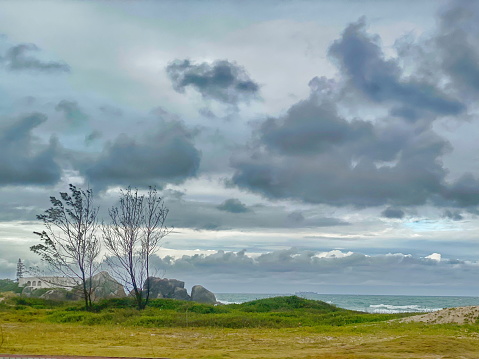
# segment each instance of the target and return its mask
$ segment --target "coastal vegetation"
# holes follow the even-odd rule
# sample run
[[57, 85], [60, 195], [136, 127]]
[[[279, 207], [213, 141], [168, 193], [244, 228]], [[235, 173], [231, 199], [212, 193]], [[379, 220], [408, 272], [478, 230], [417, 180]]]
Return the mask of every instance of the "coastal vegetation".
[[297, 327], [338, 326], [361, 323], [370, 323], [403, 317], [405, 314], [372, 314], [347, 310], [319, 301], [309, 300], [295, 296], [262, 299], [240, 304], [218, 305], [210, 305], [171, 299], [157, 299], [151, 300], [149, 306], [143, 310], [137, 310], [135, 300], [131, 298], [120, 298], [98, 301], [89, 311], [85, 311], [80, 302], [63, 302], [38, 298], [29, 298], [13, 296], [6, 299], [0, 304], [0, 317], [2, 322], [71, 323], [86, 325], [117, 325], [129, 327], [202, 327], [237, 328], [290, 328]]
[[5, 292], [9, 292], [20, 293], [24, 289], [18, 285], [18, 283], [10, 279], [0, 279], [0, 295]]
[[463, 325], [448, 324], [434, 325], [422, 323], [404, 323], [398, 320], [411, 314], [375, 314], [350, 311], [319, 301], [314, 301], [294, 296], [263, 299], [240, 304], [218, 305], [208, 305], [184, 301], [165, 299], [153, 299], [144, 310], [139, 311], [133, 298], [103, 300], [93, 304], [92, 311], [85, 311], [82, 303], [62, 302], [8, 295], [0, 302], [1, 352], [28, 354], [50, 354], [186, 358], [381, 358], [477, 358], [479, 354], [479, 323]]

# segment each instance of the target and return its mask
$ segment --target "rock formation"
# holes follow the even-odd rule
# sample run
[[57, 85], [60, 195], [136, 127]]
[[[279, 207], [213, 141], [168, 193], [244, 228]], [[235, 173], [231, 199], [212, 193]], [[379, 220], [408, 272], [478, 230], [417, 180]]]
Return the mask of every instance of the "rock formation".
[[200, 285], [196, 285], [192, 287], [191, 296], [191, 300], [197, 302], [205, 304], [215, 304], [217, 303], [215, 295], [210, 291]]
[[150, 299], [161, 298], [166, 298], [182, 300], [192, 300], [184, 287], [184, 282], [174, 279], [150, 277], [146, 280], [144, 284], [144, 288], [148, 288], [149, 285], [150, 293]]
[[[179, 280], [173, 279], [150, 277], [145, 281], [143, 289], [149, 287], [150, 291], [150, 299], [164, 298], [171, 299], [190, 301], [206, 304], [217, 304], [215, 295], [210, 291], [200, 285], [196, 285], [192, 288], [191, 297], [184, 287], [185, 283]], [[90, 278], [93, 291], [91, 300], [96, 301], [101, 299], [118, 298], [126, 297], [124, 287], [119, 283], [107, 272], [103, 271]], [[57, 300], [80, 300], [83, 294], [81, 286], [75, 286], [70, 290], [63, 288], [40, 288], [36, 289], [30, 286], [25, 286], [21, 296], [32, 297], [39, 297], [44, 299]]]
[[184, 282], [174, 279], [150, 277], [144, 284], [144, 288], [150, 287], [150, 299], [165, 298], [190, 301], [189, 300], [207, 304], [215, 304], [217, 303], [215, 295], [201, 285], [197, 285], [192, 288], [191, 296], [189, 295], [184, 287]]
[[115, 298], [122, 298], [126, 296], [123, 286], [119, 283], [105, 271], [101, 271], [103, 272], [98, 273], [91, 278], [93, 291], [92, 296], [92, 300], [104, 299]]

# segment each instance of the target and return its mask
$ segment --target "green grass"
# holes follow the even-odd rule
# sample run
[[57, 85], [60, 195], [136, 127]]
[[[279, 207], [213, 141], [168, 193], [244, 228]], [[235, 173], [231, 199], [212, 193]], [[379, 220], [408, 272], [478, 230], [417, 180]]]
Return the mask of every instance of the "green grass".
[[26, 354], [112, 356], [187, 358], [207, 359], [298, 358], [372, 359], [391, 358], [458, 358], [479, 359], [479, 325], [430, 325], [422, 323], [402, 323], [390, 320], [406, 316], [402, 314], [371, 314], [345, 310], [323, 302], [308, 300], [294, 296], [263, 299], [241, 304], [213, 306], [190, 302], [163, 299], [153, 300], [145, 310], [137, 311], [134, 302], [127, 298], [101, 301], [95, 304], [92, 312], [82, 311], [82, 303], [48, 301], [37, 298], [25, 298], [8, 296], [0, 304], [0, 352]]
[[169, 299], [156, 299], [151, 301], [149, 306], [143, 311], [136, 310], [134, 301], [128, 298], [105, 300], [95, 304], [92, 311], [88, 312], [81, 309], [81, 303], [69, 303], [33, 298], [14, 297], [5, 300], [0, 309], [0, 318], [6, 322], [20, 321], [25, 322], [64, 323], [73, 323], [85, 325], [113, 325], [151, 327], [203, 327], [226, 328], [279, 328], [312, 327], [323, 325], [337, 326], [384, 321], [405, 316], [400, 314], [370, 314], [347, 310], [319, 301], [309, 300], [295, 296], [262, 299], [241, 304], [220, 305], [216, 306]]

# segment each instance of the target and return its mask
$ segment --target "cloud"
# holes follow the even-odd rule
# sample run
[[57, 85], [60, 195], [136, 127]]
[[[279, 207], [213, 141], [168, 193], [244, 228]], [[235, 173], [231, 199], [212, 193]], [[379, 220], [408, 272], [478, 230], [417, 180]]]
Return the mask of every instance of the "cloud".
[[[451, 282], [466, 287], [475, 282], [479, 269], [478, 263], [446, 259], [436, 252], [424, 258], [400, 253], [381, 254], [372, 256], [358, 253], [335, 250], [324, 252], [291, 248], [251, 256], [244, 250], [237, 252], [218, 251], [211, 254], [184, 255], [178, 258], [168, 257], [155, 259], [155, 264], [170, 275], [183, 278], [195, 272], [195, 278], [207, 278], [214, 275], [214, 282], [235, 283], [241, 285], [248, 278], [267, 286], [270, 291], [270, 286], [284, 290], [305, 290], [297, 285], [317, 285], [326, 286], [334, 284], [347, 286], [351, 290], [351, 286], [368, 285], [375, 287], [404, 286], [431, 286], [431, 282], [439, 286], [449, 286]], [[275, 282], [275, 278], [283, 278], [282, 282]], [[252, 283], [247, 284], [252, 288]]]
[[173, 87], [177, 92], [184, 93], [186, 87], [191, 87], [198, 91], [205, 98], [213, 99], [217, 101], [232, 105], [236, 105], [241, 102], [248, 102], [258, 96], [259, 89], [259, 85], [251, 79], [244, 69], [244, 68], [232, 62], [225, 60], [219, 60], [212, 63], [205, 63], [195, 64], [188, 60], [176, 60], [168, 65], [166, 69], [168, 75], [173, 84]]
[[0, 258], [0, 274], [2, 279], [5, 278], [12, 278], [15, 276], [16, 270], [16, 263], [12, 261], [10, 261], [4, 258]]
[[296, 223], [300, 223], [304, 221], [305, 219], [304, 214], [299, 211], [295, 211], [290, 213], [289, 213], [287, 217], [288, 219], [289, 220]]
[[366, 25], [364, 17], [357, 22], [350, 24], [343, 33], [341, 38], [333, 43], [328, 53], [338, 61], [340, 68], [345, 74], [348, 80], [349, 89], [355, 90], [371, 101], [378, 103], [390, 103], [396, 105], [391, 111], [392, 115], [401, 116], [414, 122], [419, 115], [425, 111], [438, 115], [457, 115], [465, 111], [465, 105], [461, 102], [448, 96], [431, 83], [411, 77], [403, 78], [401, 69], [396, 60], [392, 59], [386, 60], [379, 44], [379, 37], [370, 35], [366, 31]]
[[441, 64], [442, 68], [452, 79], [456, 87], [460, 88], [465, 92], [471, 91], [477, 95], [479, 91], [479, 18], [479, 4], [475, 1], [466, 0], [462, 1], [451, 1], [445, 8], [440, 15], [439, 20], [440, 28], [434, 42], [438, 49], [441, 56]]
[[85, 140], [84, 141], [86, 145], [89, 145], [95, 141], [102, 137], [102, 133], [100, 131], [94, 130], [89, 134], [85, 136]]
[[[221, 206], [226, 203], [226, 209], [219, 209], [215, 203], [186, 200], [181, 197], [168, 196], [166, 202], [169, 209], [168, 224], [176, 228], [191, 228], [197, 230], [210, 230], [221, 231], [234, 229], [238, 229], [251, 231], [269, 229], [274, 228], [278, 229], [305, 228], [319, 228], [343, 226], [349, 225], [349, 223], [338, 218], [334, 218], [325, 216], [320, 212], [312, 210], [303, 212], [300, 217], [297, 215], [291, 215], [288, 208], [280, 206], [255, 205], [247, 206], [242, 203], [238, 206], [236, 201], [225, 201]], [[235, 211], [245, 211], [243, 212], [233, 212]]]
[[455, 205], [461, 207], [469, 207], [476, 206], [479, 202], [479, 179], [470, 173], [464, 173], [461, 177], [451, 184], [444, 189], [442, 194], [444, 198], [449, 200]]
[[249, 212], [249, 210], [240, 200], [233, 198], [224, 201], [221, 205], [217, 206], [219, 210], [228, 212], [233, 213], [242, 213]]
[[[231, 156], [231, 166], [236, 170], [229, 183], [272, 199], [292, 199], [312, 203], [321, 203], [336, 206], [352, 205], [360, 207], [386, 205], [393, 207], [423, 205], [429, 202], [442, 206], [472, 207], [479, 204], [479, 179], [468, 173], [453, 182], [447, 180], [448, 171], [443, 164], [443, 157], [451, 152], [452, 146], [446, 139], [436, 133], [430, 122], [444, 115], [462, 115], [466, 109], [465, 105], [444, 92], [440, 87], [414, 76], [404, 76], [399, 60], [386, 59], [379, 44], [379, 37], [366, 33], [364, 19], [348, 26], [340, 38], [330, 46], [330, 55], [337, 59], [340, 70], [346, 75], [339, 81], [315, 77], [309, 83], [311, 90], [310, 97], [291, 106], [283, 116], [267, 118], [257, 123], [250, 143]], [[352, 102], [357, 106], [366, 106], [367, 111], [388, 111], [391, 115], [365, 120], [357, 116], [348, 115], [348, 105]], [[370, 104], [364, 105], [364, 97], [368, 98], [376, 108]]]
[[35, 44], [19, 44], [9, 48], [1, 59], [6, 64], [6, 68], [11, 71], [34, 71], [54, 73], [70, 72], [70, 68], [65, 62], [43, 61], [33, 56], [32, 53], [41, 51]]
[[443, 259], [442, 258], [441, 254], [437, 253], [433, 253], [429, 255], [424, 258], [427, 259], [433, 260], [439, 262]]
[[55, 139], [51, 138], [49, 144], [42, 144], [32, 133], [34, 129], [46, 121], [47, 117], [43, 114], [39, 113], [34, 113], [21, 116], [10, 122], [2, 126], [0, 133], [0, 185], [52, 185], [59, 181], [61, 176], [62, 170], [57, 162], [58, 152], [58, 146]]
[[455, 211], [447, 210], [443, 212], [443, 217], [450, 219], [454, 221], [460, 221], [464, 219], [464, 218], [459, 211]]
[[351, 123], [338, 116], [335, 105], [327, 101], [320, 103], [312, 98], [292, 106], [288, 111], [285, 117], [279, 120], [271, 118], [263, 122], [260, 131], [261, 141], [270, 148], [284, 154], [312, 154], [327, 151], [335, 146], [339, 146], [347, 142], [355, 141], [357, 143], [370, 141], [373, 136], [371, 124], [367, 122], [356, 120]]
[[190, 177], [195, 176], [199, 166], [201, 154], [192, 141], [193, 134], [179, 121], [161, 121], [156, 130], [142, 138], [136, 139], [124, 134], [119, 136], [112, 142], [106, 144], [103, 150], [97, 157], [85, 159], [78, 163], [81, 172], [92, 185], [99, 189], [104, 189], [110, 186], [118, 185], [125, 186], [137, 186], [162, 185], [166, 183], [179, 183]]
[[83, 112], [75, 101], [62, 100], [56, 105], [55, 109], [63, 114], [66, 120], [72, 125], [77, 126], [81, 124], [88, 119], [88, 116]]
[[256, 136], [260, 139], [254, 145], [237, 153], [232, 157], [231, 164], [236, 170], [231, 180], [234, 185], [265, 195], [270, 198], [290, 198], [312, 203], [323, 203], [333, 205], [375, 206], [384, 204], [399, 205], [414, 205], [423, 204], [434, 195], [441, 193], [446, 172], [438, 158], [449, 150], [449, 143], [430, 130], [417, 130], [413, 124], [388, 120], [374, 124], [359, 120], [346, 121], [337, 115], [335, 105], [328, 100], [322, 100], [313, 95], [308, 99], [300, 102], [292, 107], [284, 118], [268, 119], [260, 126]]
[[382, 216], [387, 218], [400, 219], [404, 218], [405, 214], [403, 210], [399, 208], [389, 207], [382, 212]]

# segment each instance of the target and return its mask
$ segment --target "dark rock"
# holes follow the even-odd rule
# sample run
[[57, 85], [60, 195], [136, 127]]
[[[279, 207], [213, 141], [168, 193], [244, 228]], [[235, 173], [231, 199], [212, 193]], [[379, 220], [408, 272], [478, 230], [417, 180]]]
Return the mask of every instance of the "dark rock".
[[[184, 282], [174, 279], [150, 277], [145, 282], [143, 289], [146, 290], [149, 286], [150, 294], [150, 298], [168, 298], [181, 299], [179, 298], [175, 298], [175, 291], [177, 291], [177, 296], [184, 296], [184, 295], [183, 291], [181, 291], [183, 294], [179, 294], [177, 290], [184, 289]], [[187, 296], [186, 290], [184, 291]]]
[[189, 301], [191, 300], [191, 298], [188, 294], [186, 289], [184, 288], [176, 287], [172, 297], [173, 299]]
[[191, 296], [191, 300], [197, 302], [207, 304], [215, 304], [217, 303], [215, 295], [210, 291], [200, 285], [196, 285], [192, 287]]
[[98, 273], [91, 278], [92, 284], [92, 300], [104, 299], [115, 298], [121, 298], [126, 297], [125, 291], [123, 286], [119, 283], [105, 271], [101, 271], [103, 272]]

